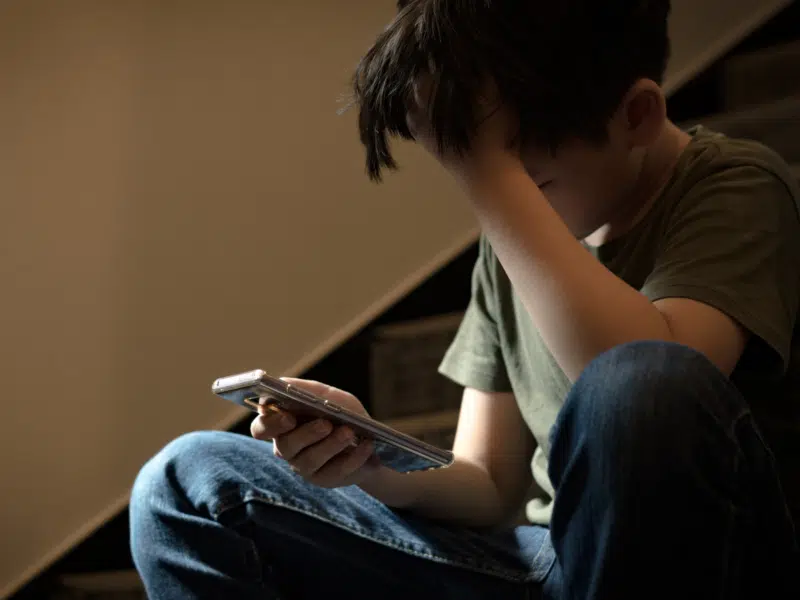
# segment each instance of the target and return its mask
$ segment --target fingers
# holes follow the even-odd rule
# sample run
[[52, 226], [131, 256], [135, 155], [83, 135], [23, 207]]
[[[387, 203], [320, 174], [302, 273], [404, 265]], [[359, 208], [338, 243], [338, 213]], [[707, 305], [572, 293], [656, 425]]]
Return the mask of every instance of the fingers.
[[333, 428], [330, 423], [323, 421], [315, 421], [301, 426], [285, 435], [274, 440], [273, 451], [277, 457], [286, 460], [294, 471], [309, 482], [320, 487], [331, 488], [357, 484], [367, 476], [379, 468], [381, 463], [374, 454], [374, 444], [369, 440], [364, 440], [354, 446], [355, 435], [348, 427]]
[[351, 485], [356, 485], [380, 467], [380, 462], [374, 454], [374, 447], [371, 441], [365, 439], [356, 447], [347, 449], [327, 463], [310, 478], [311, 482], [320, 487], [330, 488]]
[[[353, 446], [354, 436], [352, 430], [347, 427], [339, 427], [319, 442], [307, 447], [292, 458], [286, 458], [297, 472], [306, 478], [313, 481], [313, 476], [330, 461], [344, 451]], [[285, 455], [281, 447], [280, 452]]]
[[272, 409], [265, 407], [259, 407], [259, 416], [252, 421], [250, 427], [251, 435], [255, 438], [264, 441], [270, 440], [286, 434], [294, 429], [296, 425], [296, 420], [291, 414], [277, 409]]
[[323, 440], [332, 432], [333, 427], [329, 421], [318, 419], [299, 426], [285, 434], [274, 437], [274, 443], [283, 458], [291, 463], [298, 454], [307, 448]]
[[[273, 441], [273, 451], [276, 456], [287, 461], [294, 471], [312, 484], [329, 488], [356, 484], [381, 465], [375, 456], [373, 443], [367, 440], [355, 445], [355, 433], [348, 427], [335, 427], [329, 420], [321, 419], [299, 424], [293, 415], [271, 404], [265, 404], [258, 407], [258, 416], [251, 422], [251, 434], [256, 439]], [[356, 397], [349, 393], [320, 382], [293, 378], [282, 378], [286, 383], [339, 405], [353, 412], [368, 415]]]

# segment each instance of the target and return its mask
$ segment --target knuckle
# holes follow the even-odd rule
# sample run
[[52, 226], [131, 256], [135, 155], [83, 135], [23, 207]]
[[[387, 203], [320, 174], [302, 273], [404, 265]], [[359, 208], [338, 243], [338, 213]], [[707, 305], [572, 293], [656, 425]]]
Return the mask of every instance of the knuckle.
[[328, 482], [326, 478], [316, 473], [313, 473], [304, 478], [310, 483], [318, 487], [324, 488], [328, 487]]
[[269, 416], [258, 416], [253, 421], [251, 425], [251, 430], [255, 427], [261, 437], [267, 437], [271, 438], [275, 437], [281, 433], [279, 429], [275, 427], [275, 421]]
[[319, 474], [319, 477], [323, 477], [325, 473], [332, 473], [332, 465], [329, 464], [332, 459], [336, 457], [339, 452], [336, 448], [328, 444], [323, 443], [307, 450], [301, 453], [298, 459], [305, 471], [311, 474]]
[[280, 436], [274, 439], [274, 445], [277, 451], [286, 459], [292, 459], [297, 454], [298, 450], [295, 449], [295, 446], [289, 436]]
[[297, 431], [301, 431], [310, 438], [317, 435], [327, 435], [328, 430], [327, 427], [328, 424], [320, 419], [316, 419], [304, 424]]
[[287, 450], [284, 445], [280, 444], [276, 439], [273, 443], [273, 452], [276, 456], [285, 460], [290, 460], [292, 457]]
[[311, 433], [306, 427], [291, 431], [280, 436], [286, 446], [292, 449], [295, 453], [300, 451], [307, 446], [316, 441]]
[[363, 468], [369, 458], [370, 455], [360, 451], [356, 450], [349, 458], [348, 464], [348, 468], [351, 473], [358, 471]]
[[308, 450], [296, 456], [292, 462], [292, 465], [301, 473], [306, 477], [313, 476], [318, 469], [317, 462], [317, 458], [312, 450]]
[[329, 489], [341, 486], [341, 476], [333, 469], [327, 467], [314, 474], [309, 478], [310, 482], [319, 487]]
[[304, 477], [313, 474], [309, 472], [307, 466], [307, 461], [299, 455], [288, 461], [293, 470], [298, 473], [303, 475]]
[[358, 472], [360, 468], [360, 464], [351, 460], [344, 462], [338, 472], [338, 478], [343, 481], [351, 478]]
[[295, 463], [290, 463], [291, 470], [298, 476], [304, 479], [309, 481], [313, 478], [313, 474], [305, 472], [305, 471], [295, 465]]
[[340, 430], [333, 435], [329, 436], [329, 438], [325, 440], [325, 444], [329, 453], [331, 458], [346, 452], [350, 446], [352, 438], [346, 433]]

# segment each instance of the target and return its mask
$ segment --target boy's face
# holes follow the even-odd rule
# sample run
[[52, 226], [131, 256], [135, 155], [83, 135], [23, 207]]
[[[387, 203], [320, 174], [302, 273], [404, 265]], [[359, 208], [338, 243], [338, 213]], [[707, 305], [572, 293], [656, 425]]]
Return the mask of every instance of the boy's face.
[[573, 234], [579, 239], [583, 239], [607, 223], [637, 201], [639, 179], [647, 146], [653, 143], [666, 122], [664, 101], [659, 88], [651, 82], [639, 82], [632, 87], [608, 125], [608, 140], [601, 144], [573, 138], [560, 145], [554, 155], [542, 150], [530, 149], [523, 152], [523, 161], [532, 178]]
[[523, 159], [529, 173], [549, 202], [575, 236], [580, 240], [601, 227], [629, 196], [636, 182], [638, 171], [637, 154], [628, 147], [612, 137], [606, 144], [599, 145], [577, 139], [566, 142], [559, 147], [555, 155], [537, 149], [524, 152]]

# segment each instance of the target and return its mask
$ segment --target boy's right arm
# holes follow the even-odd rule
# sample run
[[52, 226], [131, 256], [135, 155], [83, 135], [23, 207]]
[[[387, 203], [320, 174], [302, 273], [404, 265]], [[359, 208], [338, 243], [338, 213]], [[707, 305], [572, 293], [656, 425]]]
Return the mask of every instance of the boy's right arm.
[[[370, 441], [362, 441], [355, 449], [348, 445], [353, 433], [345, 427], [332, 428], [330, 423], [314, 422], [297, 426], [289, 413], [274, 413], [264, 409], [250, 426], [254, 438], [274, 441], [274, 453], [287, 461], [294, 470], [312, 484], [328, 488], [358, 485], [372, 496], [392, 507], [410, 510], [422, 515], [471, 526], [491, 526], [503, 523], [518, 510], [531, 483], [530, 462], [534, 449], [533, 437], [522, 419], [513, 393], [482, 392], [468, 387], [464, 392], [454, 446], [455, 462], [449, 468], [402, 474], [381, 466], [373, 454]], [[289, 380], [296, 385], [354, 411], [367, 415], [360, 402], [351, 394], [318, 382]]]
[[531, 484], [530, 462], [535, 446], [532, 436], [522, 418], [513, 394], [488, 392], [467, 388], [464, 393], [454, 447], [455, 461], [450, 468], [404, 474], [381, 468], [360, 484], [361, 488], [384, 503], [395, 508], [407, 509], [422, 515], [471, 526], [494, 526], [507, 521], [520, 507]]

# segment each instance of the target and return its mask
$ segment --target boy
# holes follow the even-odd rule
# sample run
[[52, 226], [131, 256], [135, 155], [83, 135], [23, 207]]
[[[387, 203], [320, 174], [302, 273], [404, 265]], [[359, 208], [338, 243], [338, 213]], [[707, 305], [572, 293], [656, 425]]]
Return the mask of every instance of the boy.
[[[795, 522], [800, 516], [797, 470], [800, 445], [796, 319], [800, 289], [800, 193], [785, 164], [767, 148], [700, 129], [682, 132], [666, 118], [661, 82], [668, 54], [668, 0], [563, 1], [409, 0], [367, 54], [355, 74], [355, 97], [370, 177], [394, 165], [387, 141], [392, 134], [414, 139], [432, 152], [460, 183], [484, 231], [467, 315], [440, 370], [466, 387], [450, 469], [401, 476], [376, 464], [368, 441], [352, 448], [352, 432], [321, 421], [296, 427], [291, 415], [261, 414], [252, 424], [253, 441], [223, 433], [195, 433], [173, 442], [145, 466], [135, 485], [131, 508], [133, 554], [152, 598], [490, 598], [789, 598], [799, 563]], [[354, 396], [315, 382], [294, 382], [363, 412]], [[527, 506], [528, 525], [508, 525], [531, 486], [531, 472], [539, 494]], [[259, 440], [274, 441], [274, 458]]]

